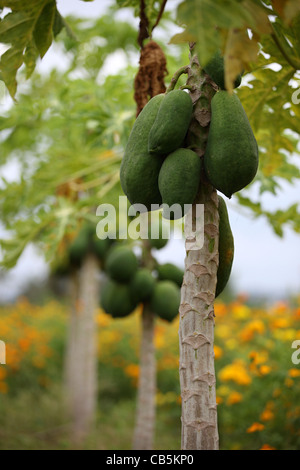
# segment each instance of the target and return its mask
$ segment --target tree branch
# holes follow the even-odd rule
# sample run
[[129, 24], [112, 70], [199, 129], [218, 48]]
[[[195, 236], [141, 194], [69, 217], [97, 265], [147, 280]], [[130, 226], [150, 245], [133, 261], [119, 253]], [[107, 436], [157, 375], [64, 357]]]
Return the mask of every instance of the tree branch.
[[163, 14], [167, 1], [168, 0], [163, 0], [158, 16], [154, 25], [152, 28], [151, 33], [152, 35], [152, 33], [155, 28], [159, 23]]

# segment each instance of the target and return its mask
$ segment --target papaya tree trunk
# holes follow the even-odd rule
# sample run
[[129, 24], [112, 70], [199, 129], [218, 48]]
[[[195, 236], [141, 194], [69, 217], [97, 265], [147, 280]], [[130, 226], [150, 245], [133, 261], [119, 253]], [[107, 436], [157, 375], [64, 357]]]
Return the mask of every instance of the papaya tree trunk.
[[156, 407], [155, 403], [156, 387], [156, 365], [154, 339], [154, 335], [155, 315], [146, 304], [142, 314], [142, 334], [140, 350], [140, 371], [138, 385], [136, 423], [134, 433], [133, 450], [153, 450], [154, 440], [154, 434]]
[[[196, 215], [195, 204], [204, 204], [204, 243], [201, 249], [195, 247], [186, 251], [185, 271], [181, 294], [179, 337], [180, 343], [180, 377], [182, 408], [182, 438], [181, 449], [186, 450], [217, 450], [219, 445], [217, 421], [217, 414], [214, 359], [214, 304], [218, 264], [218, 225], [219, 221], [217, 193], [202, 174], [201, 187], [193, 208]], [[210, 101], [216, 89], [201, 70], [193, 45], [191, 45], [191, 60], [187, 84], [189, 88], [194, 105], [194, 114], [189, 131], [189, 142], [201, 158], [203, 157], [208, 134], [210, 119]]]
[[66, 382], [66, 396], [72, 422], [71, 429], [71, 436], [73, 441], [77, 444], [81, 444], [90, 432], [96, 410], [97, 384], [97, 358], [95, 314], [99, 301], [98, 263], [94, 255], [90, 254], [85, 257], [78, 273], [74, 275], [72, 285], [72, 303], [68, 342], [66, 356], [66, 368], [65, 372]]

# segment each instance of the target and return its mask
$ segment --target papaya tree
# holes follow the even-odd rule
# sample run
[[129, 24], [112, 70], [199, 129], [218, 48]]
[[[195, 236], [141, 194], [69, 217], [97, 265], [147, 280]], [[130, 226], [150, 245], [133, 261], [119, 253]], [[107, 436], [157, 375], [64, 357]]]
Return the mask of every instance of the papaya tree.
[[[163, 248], [167, 243], [169, 239], [160, 237], [140, 240], [138, 242], [118, 241], [109, 249], [104, 268], [107, 278], [102, 290], [101, 299], [101, 305], [105, 312], [115, 317], [122, 318], [128, 316], [140, 305], [142, 309], [141, 322], [141, 335], [139, 365], [140, 372], [138, 382], [135, 426], [133, 436], [133, 450], [151, 450], [154, 444], [156, 409], [156, 359], [154, 339], [156, 318], [160, 318], [167, 322], [172, 322], [178, 314], [180, 299], [180, 289], [183, 278], [183, 273], [181, 269], [171, 263], [159, 264], [155, 256], [155, 250]], [[139, 248], [140, 254], [135, 253], [135, 248]]]
[[[138, 116], [129, 139], [121, 167], [121, 184], [131, 204], [142, 203], [150, 212], [160, 201], [169, 206], [176, 203], [181, 207], [193, 203], [191, 210], [194, 223], [197, 216], [197, 205], [204, 206], [204, 241], [201, 247], [188, 245], [187, 249], [180, 310], [180, 373], [182, 408], [182, 449], [219, 449], [214, 361], [214, 300], [228, 282], [232, 264], [234, 245], [227, 214], [226, 204], [218, 192], [229, 198], [250, 185], [256, 176], [259, 166], [259, 144], [261, 143], [263, 159], [280, 160], [280, 165], [274, 163], [268, 190], [276, 191], [275, 176], [292, 180], [299, 175], [299, 170], [286, 159], [277, 143], [269, 147], [262, 138], [267, 129], [271, 141], [270, 126], [262, 122], [264, 117], [279, 120], [273, 100], [280, 102], [280, 113], [286, 99], [290, 106], [284, 109], [286, 118], [276, 130], [281, 145], [285, 142], [284, 149], [297, 150], [292, 137], [285, 132], [293, 121], [292, 130], [299, 133], [295, 110], [291, 114], [292, 88], [290, 80], [297, 75], [299, 68], [299, 10], [296, 3], [283, 5], [278, 2], [231, 2], [230, 14], [228, 14], [228, 2], [183, 2], [178, 6], [178, 20], [186, 29], [172, 38], [173, 43], [186, 43], [190, 51], [190, 63], [178, 70], [165, 94], [160, 94], [149, 101]], [[251, 91], [247, 90], [248, 103], [252, 103], [252, 125], [235, 90], [241, 83], [241, 74], [250, 72]], [[259, 82], [269, 75], [274, 76], [271, 64], [275, 59], [284, 71], [266, 92], [264, 83], [262, 92]], [[277, 218], [265, 212], [259, 204], [254, 205], [242, 196], [238, 195], [239, 201], [255, 209], [269, 219], [278, 233]], [[285, 220], [293, 213], [292, 224], [299, 231], [299, 207], [293, 206]], [[187, 82], [178, 90], [174, 90], [179, 76], [187, 73]], [[260, 167], [261, 192], [267, 189], [263, 186], [266, 170], [263, 161]], [[289, 91], [289, 95], [279, 96], [283, 86]], [[249, 96], [259, 90], [255, 103]], [[284, 159], [286, 174], [279, 169]], [[189, 162], [198, 158], [198, 168]], [[140, 192], [142, 180], [144, 192]], [[253, 122], [254, 114], [259, 121]], [[189, 98], [183, 90], [188, 90]], [[187, 180], [188, 188], [184, 184]]]

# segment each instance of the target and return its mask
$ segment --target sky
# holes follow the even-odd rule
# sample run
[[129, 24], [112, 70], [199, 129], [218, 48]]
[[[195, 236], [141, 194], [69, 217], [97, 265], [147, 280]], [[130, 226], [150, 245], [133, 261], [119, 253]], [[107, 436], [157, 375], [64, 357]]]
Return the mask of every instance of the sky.
[[[283, 299], [288, 296], [300, 293], [300, 258], [299, 254], [300, 234], [295, 234], [291, 229], [286, 229], [283, 239], [278, 237], [263, 218], [255, 219], [242, 208], [237, 205], [233, 196], [232, 200], [226, 200], [229, 213], [230, 222], [235, 242], [235, 254], [231, 278], [236, 291], [273, 299]], [[48, 268], [33, 246], [26, 249], [17, 266], [4, 279], [0, 279], [0, 302], [13, 300], [22, 290], [29, 281], [38, 281], [47, 278]], [[57, 0], [58, 9], [63, 16], [73, 14], [82, 17], [93, 17], [102, 14], [111, 3], [111, 0], [95, 0], [91, 2], [84, 2], [80, 0]], [[277, 196], [264, 194], [262, 198], [264, 207], [269, 210], [285, 209], [295, 202], [299, 202], [300, 184], [293, 186], [285, 183]], [[185, 254], [183, 241], [173, 240], [164, 249], [157, 252], [157, 257], [160, 262], [172, 262], [183, 267]], [[46, 55], [40, 65], [42, 71], [46, 71], [58, 62], [59, 58], [54, 46]], [[168, 8], [174, 11], [179, 0], [168, 0]], [[128, 10], [123, 10], [120, 14], [124, 15], [132, 21], [138, 23]], [[12, 165], [6, 169], [6, 177], [12, 176], [16, 169]], [[110, 67], [115, 67], [115, 63], [107, 63], [105, 72], [110, 73]], [[255, 198], [261, 197], [256, 193], [255, 184], [251, 191]], [[122, 62], [118, 61], [121, 67]]]

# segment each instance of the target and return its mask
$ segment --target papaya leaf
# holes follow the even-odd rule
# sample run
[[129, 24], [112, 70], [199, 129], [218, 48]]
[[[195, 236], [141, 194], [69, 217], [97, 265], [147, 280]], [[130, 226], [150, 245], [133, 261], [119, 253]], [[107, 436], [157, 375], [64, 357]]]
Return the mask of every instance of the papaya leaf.
[[224, 39], [229, 30], [241, 29], [242, 30], [249, 28], [256, 33], [253, 42], [257, 41], [260, 34], [266, 33], [269, 29], [269, 22], [266, 8], [260, 2], [250, 1], [218, 0], [186, 0], [179, 4], [177, 12], [177, 19], [179, 23], [184, 29], [184, 33], [177, 34], [171, 39], [171, 43], [175, 43], [182, 42], [186, 37], [190, 42], [191, 39], [197, 43], [197, 49], [201, 65], [204, 67], [214, 54], [220, 47], [223, 51]]
[[53, 30], [56, 8], [55, 0], [50, 2], [46, 3], [44, 7], [36, 21], [33, 33], [33, 37], [41, 58], [45, 55], [52, 43], [53, 37]]
[[38, 55], [42, 58], [52, 44], [53, 36], [58, 34], [63, 26], [63, 22], [59, 14], [56, 9], [56, 4], [55, 0], [29, 0], [25, 1], [13, 0], [0, 0], [0, 8], [6, 7], [12, 9], [3, 19], [0, 23], [0, 43], [8, 44], [8, 50], [1, 56], [0, 67], [0, 72], [10, 94], [14, 98], [16, 93], [17, 85], [16, 77], [18, 69], [25, 63], [27, 68], [27, 77], [29, 77], [34, 70], [36, 61]]

